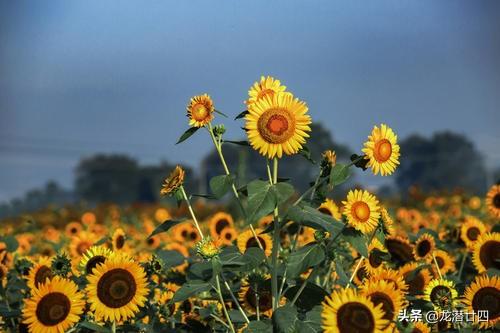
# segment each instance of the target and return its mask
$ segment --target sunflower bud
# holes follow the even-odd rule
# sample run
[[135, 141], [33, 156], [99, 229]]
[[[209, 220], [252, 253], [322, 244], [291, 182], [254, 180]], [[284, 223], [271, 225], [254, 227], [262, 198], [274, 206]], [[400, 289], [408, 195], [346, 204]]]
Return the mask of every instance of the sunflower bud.
[[222, 124], [218, 125], [213, 128], [213, 133], [215, 137], [221, 137], [226, 131], [225, 126]]
[[66, 253], [63, 252], [58, 254], [52, 259], [51, 266], [52, 271], [57, 275], [58, 275], [62, 277], [67, 277], [70, 272], [71, 272], [72, 268], [71, 264], [71, 260]]
[[324, 163], [330, 167], [332, 167], [336, 165], [336, 155], [335, 151], [331, 150], [327, 150], [322, 153], [323, 162]]
[[221, 251], [217, 243], [214, 241], [209, 237], [205, 238], [196, 244], [196, 250], [199, 255], [205, 259], [210, 259], [220, 254]]

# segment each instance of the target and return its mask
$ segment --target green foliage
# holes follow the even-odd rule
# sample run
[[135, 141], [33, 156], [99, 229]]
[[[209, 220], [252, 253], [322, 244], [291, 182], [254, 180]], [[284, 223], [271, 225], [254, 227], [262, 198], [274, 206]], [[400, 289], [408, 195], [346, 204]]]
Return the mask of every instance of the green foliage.
[[167, 220], [165, 221], [157, 227], [154, 230], [149, 236], [148, 238], [150, 238], [158, 234], [166, 232], [172, 228], [173, 227], [186, 221], [186, 219], [182, 219], [178, 220]]
[[222, 197], [230, 190], [234, 180], [233, 176], [229, 175], [222, 175], [211, 178], [209, 183], [211, 191], [212, 191], [216, 198], [220, 198]]
[[191, 297], [204, 292], [209, 291], [212, 287], [210, 283], [200, 280], [191, 280], [182, 285], [180, 289], [176, 292], [171, 302], [181, 302], [186, 300]]
[[330, 216], [320, 212], [316, 209], [306, 204], [300, 204], [300, 205], [291, 207], [286, 215], [287, 219], [295, 222], [312, 228], [317, 230], [321, 230], [325, 231], [330, 232], [331, 236], [334, 236], [342, 230], [344, 226], [342, 223], [335, 220]]
[[248, 205], [247, 209], [248, 223], [252, 223], [269, 214], [279, 205], [287, 201], [294, 192], [293, 186], [287, 183], [270, 184], [269, 182], [260, 180], [254, 180], [248, 184], [247, 188], [248, 190]]
[[287, 267], [287, 275], [292, 278], [297, 276], [308, 269], [308, 268], [313, 267], [319, 264], [324, 260], [325, 256], [324, 250], [321, 245], [317, 244], [311, 244], [303, 247], [298, 250], [291, 253], [288, 258]]
[[199, 130], [199, 127], [191, 127], [185, 131], [181, 136], [177, 142], [176, 144], [177, 144], [181, 143], [189, 138]]

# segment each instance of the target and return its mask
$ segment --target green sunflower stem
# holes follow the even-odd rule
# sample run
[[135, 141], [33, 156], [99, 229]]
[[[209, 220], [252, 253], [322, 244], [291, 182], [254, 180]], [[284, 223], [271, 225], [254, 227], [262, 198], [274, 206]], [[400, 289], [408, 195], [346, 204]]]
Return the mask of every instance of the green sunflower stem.
[[113, 321], [111, 327], [111, 331], [112, 333], [116, 333], [116, 323], [117, 322]]
[[182, 194], [185, 201], [186, 201], [188, 208], [188, 209], [193, 220], [193, 222], [201, 238], [204, 239], [204, 237], [203, 232], [202, 232], [195, 214], [188, 197], [186, 193], [183, 185], [181, 185], [180, 188]]
[[[280, 245], [280, 236], [279, 215], [279, 211], [277, 206], [274, 210], [274, 231], [273, 236], [272, 259], [272, 276], [271, 283], [273, 299], [272, 306], [273, 304], [273, 311], [277, 309], [279, 301], [278, 298], [279, 298], [278, 281], [278, 257]], [[278, 177], [278, 158], [275, 157], [273, 161], [273, 165], [272, 184], [276, 184]]]
[[443, 277], [438, 264], [435, 256], [433, 252], [432, 255], [433, 261], [435, 265], [440, 278], [441, 279], [443, 279]]
[[247, 324], [251, 323], [248, 317], [243, 309], [240, 304], [238, 300], [235, 296], [230, 287], [228, 283], [222, 275], [221, 273], [221, 276], [224, 282], [224, 285], [229, 292], [231, 297], [233, 301], [236, 305], [238, 309], [244, 318]]
[[216, 291], [222, 306], [223, 312], [225, 316], [229, 326], [232, 333], [235, 333], [235, 329], [233, 324], [231, 320], [225, 304], [221, 289], [219, 277], [218, 275], [215, 276], [216, 280]]
[[468, 254], [468, 252], [465, 252], [462, 257], [461, 264], [460, 262], [460, 267], [458, 273], [458, 278], [461, 280], [462, 273], [464, 268], [465, 264]]

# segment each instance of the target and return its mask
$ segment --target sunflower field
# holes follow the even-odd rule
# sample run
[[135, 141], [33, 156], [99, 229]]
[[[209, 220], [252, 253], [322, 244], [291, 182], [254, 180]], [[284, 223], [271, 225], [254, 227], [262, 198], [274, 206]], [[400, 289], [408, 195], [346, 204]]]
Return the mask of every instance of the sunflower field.
[[[335, 147], [323, 153], [321, 161], [312, 161], [307, 146], [312, 120], [305, 102], [293, 95], [280, 81], [270, 77], [263, 77], [250, 88], [245, 111], [234, 118], [241, 122], [248, 140], [234, 141], [225, 138], [225, 127], [214, 122], [229, 117], [217, 110], [208, 94], [192, 97], [187, 106], [188, 127], [177, 144], [187, 144], [191, 135], [206, 135], [216, 149], [225, 173], [210, 179], [210, 195], [187, 193], [184, 183], [186, 175], [181, 166], [165, 171], [165, 181], [157, 186], [161, 195], [174, 198], [178, 205], [136, 205], [125, 207], [106, 203], [92, 208], [78, 206], [44, 210], [2, 221], [0, 232], [0, 325], [2, 332], [60, 333], [65, 332], [329, 332], [353, 333], [409, 332], [499, 332], [500, 325], [500, 185], [493, 185], [482, 197], [463, 194], [420, 196], [407, 206], [395, 201], [381, 202], [374, 193], [358, 186], [348, 191], [343, 200], [333, 200], [335, 190], [347, 181], [355, 168], [381, 176], [390, 176], [404, 160], [395, 131], [385, 124], [374, 126], [365, 143], [349, 161], [337, 161]], [[225, 144], [243, 145], [260, 152], [262, 168], [269, 177], [242, 184], [228, 167], [223, 150]], [[291, 155], [295, 158], [307, 158], [317, 165], [317, 178], [303, 194], [296, 190], [288, 179], [280, 178], [280, 159]], [[237, 213], [229, 213], [228, 201], [237, 205]]]

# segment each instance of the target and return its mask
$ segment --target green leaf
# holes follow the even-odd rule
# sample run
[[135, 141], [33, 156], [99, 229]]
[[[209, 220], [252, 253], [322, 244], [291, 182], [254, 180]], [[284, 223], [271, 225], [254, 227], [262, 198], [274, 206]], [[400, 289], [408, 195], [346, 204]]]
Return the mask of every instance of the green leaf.
[[234, 119], [235, 120], [243, 118], [248, 114], [249, 114], [249, 111], [246, 110], [237, 115]]
[[105, 333], [109, 333], [111, 332], [110, 329], [99, 325], [95, 323], [87, 322], [89, 321], [86, 321], [79, 323], [78, 326], [84, 328], [88, 329], [92, 331]]
[[321, 263], [325, 258], [325, 254], [323, 248], [318, 244], [313, 244], [311, 245], [307, 245], [294, 252], [289, 255], [287, 265], [287, 275], [290, 277], [296, 277], [309, 268], [317, 265]]
[[246, 264], [241, 268], [242, 270], [243, 271], [250, 271], [258, 267], [266, 258], [264, 251], [258, 247], [249, 247], [243, 256], [243, 260]]
[[368, 258], [368, 253], [367, 240], [364, 234], [357, 230], [353, 228], [349, 227], [350, 228], [345, 228], [342, 233], [342, 237], [352, 246], [353, 246], [355, 250], [359, 252], [363, 257]]
[[337, 283], [341, 285], [342, 287], [346, 287], [350, 282], [349, 283], [349, 278], [345, 272], [344, 268], [343, 268], [342, 264], [338, 259], [335, 263], [335, 271], [337, 274], [338, 278]]
[[290, 208], [287, 214], [287, 219], [310, 227], [317, 230], [320, 229], [324, 231], [330, 232], [331, 236], [333, 237], [339, 233], [344, 227], [344, 224], [335, 220], [330, 216], [326, 214], [321, 213], [316, 209], [307, 205], [303, 204], [298, 206], [294, 206]]
[[163, 262], [165, 270], [166, 269], [167, 269], [178, 266], [184, 263], [185, 259], [183, 255], [177, 251], [171, 250], [158, 250], [156, 253], [159, 259]]
[[214, 110], [215, 112], [216, 113], [226, 118], [228, 118], [228, 116], [222, 112], [218, 110]]
[[211, 284], [201, 280], [191, 280], [193, 281], [186, 282], [174, 295], [172, 302], [175, 303], [184, 301], [189, 298], [193, 296], [209, 290], [211, 289]]
[[314, 307], [311, 311], [307, 312], [305, 319], [300, 320], [296, 322], [296, 332], [305, 333], [311, 333], [322, 332], [321, 324], [322, 322], [321, 314], [322, 310], [322, 306], [319, 305]]
[[265, 320], [257, 321], [251, 321], [248, 325], [246, 329], [243, 331], [246, 333], [273, 333], [273, 327], [272, 323], [268, 320], [263, 319]]
[[223, 143], [228, 143], [237, 145], [242, 146], [250, 146], [249, 142], [246, 140], [235, 141], [231, 140], [224, 140]]
[[176, 144], [178, 144], [186, 140], [194, 134], [200, 128], [198, 127], [191, 127], [183, 133], [179, 139]]
[[147, 237], [150, 238], [155, 235], [165, 232], [166, 232], [173, 227], [177, 225], [186, 221], [186, 219], [182, 219], [180, 220], [167, 220], [165, 221], [156, 228], [155, 229], [155, 230]]
[[19, 245], [18, 241], [17, 240], [14, 236], [6, 236], [2, 238], [0, 240], [6, 244], [6, 248], [8, 252], [15, 252], [17, 249]]
[[220, 198], [224, 196], [230, 189], [233, 183], [234, 178], [230, 175], [220, 175], [214, 177], [210, 179], [209, 185], [212, 192], [215, 196], [216, 198]]
[[239, 310], [233, 309], [234, 310], [229, 310], [228, 313], [230, 318], [233, 323], [245, 323], [246, 321], [245, 319]]
[[337, 164], [331, 169], [330, 176], [330, 180], [329, 178], [330, 185], [336, 186], [341, 184], [343, 183], [349, 178], [350, 174], [349, 167], [348, 169], [347, 165], [341, 164]]
[[[326, 290], [315, 284], [311, 282], [307, 282], [305, 287], [303, 291], [297, 300], [295, 304], [301, 311], [308, 311], [319, 305], [323, 302], [325, 298], [328, 294]], [[301, 285], [300, 284], [290, 288], [286, 291], [285, 295], [288, 300], [292, 300], [300, 289]]]
[[245, 264], [243, 257], [244, 256], [240, 253], [238, 248], [234, 246], [230, 246], [228, 247], [224, 247], [219, 255], [219, 258], [224, 268], [225, 267], [237, 267], [241, 266]]
[[307, 160], [313, 164], [317, 163], [312, 159], [310, 150], [309, 149], [307, 145], [305, 145], [299, 150], [299, 154], [305, 158]]
[[298, 314], [296, 308], [290, 304], [286, 304], [285, 306], [279, 308], [275, 311], [273, 315], [273, 319], [275, 323], [277, 328], [277, 332], [282, 333], [291, 333], [296, 332], [295, 327], [296, 323], [298, 320], [297, 316]]
[[294, 192], [293, 186], [287, 183], [278, 183], [272, 186], [269, 182], [260, 180], [254, 180], [247, 185], [248, 195], [248, 204], [247, 213], [249, 224], [267, 215], [273, 211], [277, 205], [285, 202]]

